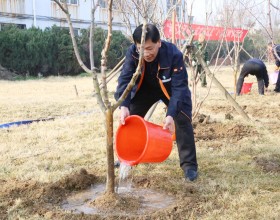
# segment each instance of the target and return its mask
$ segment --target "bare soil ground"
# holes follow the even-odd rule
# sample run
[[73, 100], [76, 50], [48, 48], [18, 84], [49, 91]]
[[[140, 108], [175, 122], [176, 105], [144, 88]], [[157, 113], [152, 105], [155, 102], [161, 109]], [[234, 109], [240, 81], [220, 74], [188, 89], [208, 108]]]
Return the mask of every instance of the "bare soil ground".
[[[133, 186], [139, 188], [150, 188], [174, 196], [177, 200], [170, 207], [159, 210], [152, 214], [122, 216], [114, 215], [114, 209], [121, 209], [128, 213], [133, 213], [139, 207], [139, 203], [131, 198], [112, 198], [104, 197], [92, 203], [96, 206], [101, 206], [108, 215], [95, 215], [75, 214], [61, 209], [61, 203], [68, 196], [98, 183], [106, 183], [106, 144], [102, 115], [93, 96], [90, 78], [49, 78], [49, 79], [24, 82], [12, 82], [0, 81], [0, 85], [3, 89], [0, 93], [0, 107], [1, 117], [0, 124], [17, 120], [56, 117], [54, 121], [41, 122], [7, 129], [0, 130], [0, 219], [166, 219], [280, 219], [280, 211], [280, 117], [279, 113], [280, 103], [280, 95], [272, 92], [274, 86], [270, 85], [269, 90], [264, 97], [257, 94], [257, 84], [255, 83], [250, 94], [237, 97], [237, 101], [252, 120], [248, 122], [240, 116], [214, 85], [201, 108], [200, 113], [193, 123], [194, 127], [199, 167], [199, 178], [194, 182], [186, 182], [178, 164], [178, 155], [175, 142], [170, 156], [165, 162], [158, 164], [140, 164], [134, 168]], [[229, 92], [233, 91], [233, 79], [230, 68], [225, 68], [218, 71], [216, 76]], [[161, 125], [164, 113], [164, 106], [159, 105], [151, 120]], [[207, 92], [207, 88], [199, 88], [198, 98], [203, 98]], [[76, 97], [73, 85], [78, 88], [79, 96]], [[250, 77], [246, 81], [256, 82], [256, 78]], [[115, 81], [110, 94], [114, 91]], [[208, 79], [208, 88], [210, 87], [210, 79]], [[114, 116], [117, 122], [117, 112]]]

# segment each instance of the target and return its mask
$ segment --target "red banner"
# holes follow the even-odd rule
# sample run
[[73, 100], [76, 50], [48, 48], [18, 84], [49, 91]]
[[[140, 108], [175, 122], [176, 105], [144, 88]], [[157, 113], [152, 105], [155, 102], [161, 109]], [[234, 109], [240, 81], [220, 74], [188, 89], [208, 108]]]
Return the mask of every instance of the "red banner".
[[[176, 22], [175, 27], [175, 38], [178, 39], [187, 39], [185, 38], [183, 33], [186, 33], [186, 36], [190, 35], [192, 29], [194, 36], [194, 40], [197, 40], [200, 33], [204, 33], [206, 37], [206, 40], [215, 41], [220, 40], [240, 42], [243, 42], [246, 35], [247, 35], [248, 31], [243, 29], [237, 28], [226, 28], [222, 27], [208, 26], [192, 24], [191, 25], [186, 23]], [[168, 20], [166, 20], [164, 24], [164, 34], [166, 38], [172, 38], [172, 21]]]

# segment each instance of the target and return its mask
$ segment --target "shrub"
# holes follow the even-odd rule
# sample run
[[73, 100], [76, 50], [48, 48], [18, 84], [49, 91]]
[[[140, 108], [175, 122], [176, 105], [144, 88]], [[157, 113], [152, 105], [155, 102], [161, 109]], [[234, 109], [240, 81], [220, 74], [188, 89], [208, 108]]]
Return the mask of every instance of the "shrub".
[[[44, 76], [55, 75], [78, 75], [82, 70], [78, 63], [74, 53], [72, 42], [68, 29], [62, 28], [55, 26], [42, 30], [37, 28], [23, 29], [19, 29], [15, 26], [11, 25], [12, 26], [6, 26], [0, 33], [0, 64], [9, 69], [15, 71], [24, 76], [28, 75], [33, 76], [37, 76], [40, 71]], [[130, 43], [120, 31], [113, 31], [111, 46], [108, 55], [108, 68], [113, 68], [122, 58]], [[101, 52], [107, 35], [106, 31], [100, 28], [96, 28], [94, 36], [94, 55], [95, 67], [100, 67]], [[82, 59], [89, 68], [89, 31], [87, 30], [81, 30], [81, 36], [76, 36], [79, 51]]]

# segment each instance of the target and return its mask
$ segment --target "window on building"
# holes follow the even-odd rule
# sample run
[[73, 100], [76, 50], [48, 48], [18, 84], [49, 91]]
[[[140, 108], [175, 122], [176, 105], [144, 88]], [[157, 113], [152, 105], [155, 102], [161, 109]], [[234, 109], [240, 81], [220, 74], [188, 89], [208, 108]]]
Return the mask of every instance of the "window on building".
[[180, 1], [176, 0], [167, 0], [166, 3], [167, 7], [167, 11], [168, 11], [173, 7], [176, 5], [176, 15], [179, 19], [181, 16], [181, 6]]
[[76, 28], [73, 29], [74, 33], [75, 36], [79, 36], [80, 34], [80, 29]]
[[24, 24], [20, 24], [6, 23], [0, 23], [0, 31], [6, 28], [6, 27], [13, 26], [14, 26], [20, 29], [26, 29], [26, 25]]
[[67, 0], [67, 3], [70, 4], [74, 4], [78, 5], [78, 0]]
[[177, 0], [167, 0], [167, 10], [171, 10], [169, 9], [174, 6], [177, 2]]
[[[108, 6], [108, 4], [106, 0], [100, 0], [99, 4], [101, 8], [107, 8]], [[112, 5], [112, 9], [118, 10], [116, 9], [118, 9], [117, 5], [118, 4], [113, 1]]]
[[[81, 29], [77, 28], [73, 28], [74, 35], [76, 36], [80, 36], [81, 32]], [[69, 28], [67, 27], [61, 27], [61, 29], [65, 29], [65, 30], [69, 31]]]
[[[79, 1], [77, 0], [66, 0], [66, 3], [69, 4], [78, 5]], [[55, 0], [51, 0], [53, 1]], [[61, 0], [60, 1], [61, 3]]]
[[107, 6], [106, 1], [104, 0], [100, 0], [99, 3], [101, 8], [106, 8]]
[[191, 24], [193, 24], [194, 18], [194, 16], [188, 16], [188, 22]]

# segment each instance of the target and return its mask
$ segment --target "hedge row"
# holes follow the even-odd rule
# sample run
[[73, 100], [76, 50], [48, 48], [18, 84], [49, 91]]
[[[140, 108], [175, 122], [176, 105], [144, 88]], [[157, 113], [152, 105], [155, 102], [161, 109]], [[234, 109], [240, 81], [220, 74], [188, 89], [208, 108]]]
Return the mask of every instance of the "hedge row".
[[[43, 30], [35, 28], [25, 29], [19, 29], [14, 26], [6, 26], [0, 33], [0, 64], [6, 68], [17, 72], [22, 75], [26, 75], [27, 73], [31, 76], [37, 76], [39, 72], [45, 76], [54, 75], [78, 75], [82, 70], [77, 61], [74, 53], [71, 39], [68, 29], [62, 28], [55, 26]], [[119, 31], [113, 31], [111, 45], [108, 57], [108, 68], [113, 68], [121, 59], [131, 42]], [[99, 68], [100, 66], [101, 52], [107, 35], [106, 31], [100, 28], [96, 28], [94, 38], [94, 57], [95, 67]], [[88, 38], [89, 34], [88, 30], [82, 30], [80, 35], [76, 37], [79, 49], [82, 59], [89, 68], [89, 46]]]

